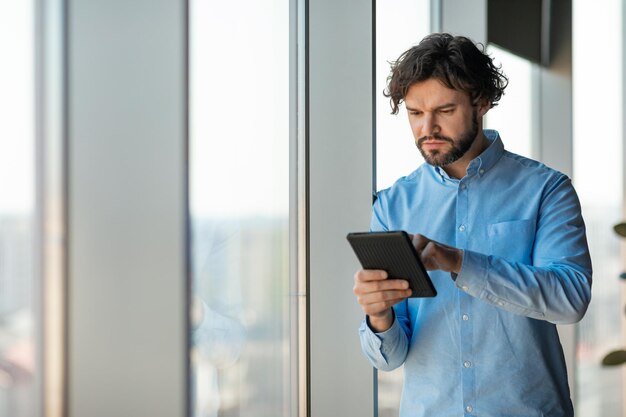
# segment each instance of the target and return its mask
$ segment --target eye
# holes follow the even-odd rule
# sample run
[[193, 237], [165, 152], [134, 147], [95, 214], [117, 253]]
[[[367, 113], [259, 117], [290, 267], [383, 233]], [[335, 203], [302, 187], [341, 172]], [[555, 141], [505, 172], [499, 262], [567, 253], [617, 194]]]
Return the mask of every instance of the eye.
[[452, 114], [454, 111], [454, 109], [444, 109], [440, 111], [440, 113], [445, 114]]
[[423, 113], [419, 111], [409, 111], [409, 114], [411, 115], [418, 116], [416, 115], [420, 115]]

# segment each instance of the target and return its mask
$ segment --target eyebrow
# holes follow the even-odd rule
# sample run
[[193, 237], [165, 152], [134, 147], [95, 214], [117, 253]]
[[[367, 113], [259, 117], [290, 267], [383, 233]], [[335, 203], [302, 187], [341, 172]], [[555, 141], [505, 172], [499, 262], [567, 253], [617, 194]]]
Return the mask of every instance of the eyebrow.
[[[433, 110], [442, 110], [448, 108], [456, 107], [458, 103], [450, 102], [437, 107]], [[419, 111], [421, 110], [410, 107], [405, 104], [405, 108], [410, 111]]]

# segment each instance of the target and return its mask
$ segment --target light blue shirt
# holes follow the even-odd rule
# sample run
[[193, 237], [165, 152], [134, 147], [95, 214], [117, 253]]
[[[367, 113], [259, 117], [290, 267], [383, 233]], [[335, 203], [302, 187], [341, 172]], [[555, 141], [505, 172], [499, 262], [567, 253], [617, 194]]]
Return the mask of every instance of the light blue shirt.
[[564, 358], [555, 324], [577, 322], [583, 317], [591, 297], [591, 264], [579, 201], [568, 177], [533, 160], [505, 151], [497, 132], [484, 130], [491, 146], [469, 164], [466, 176], [459, 180], [450, 178], [442, 169], [425, 164], [387, 189], [380, 192], [373, 208], [371, 231], [403, 230], [424, 235], [432, 239], [464, 250], [462, 269], [454, 281], [452, 274], [441, 271], [428, 272], [438, 293], [435, 298], [411, 298], [394, 307], [395, 318], [391, 329], [375, 334], [364, 319], [359, 331], [363, 353], [377, 369], [387, 371], [404, 365], [404, 382], [400, 411], [400, 417], [444, 417], [459, 416], [506, 417], [573, 416]]

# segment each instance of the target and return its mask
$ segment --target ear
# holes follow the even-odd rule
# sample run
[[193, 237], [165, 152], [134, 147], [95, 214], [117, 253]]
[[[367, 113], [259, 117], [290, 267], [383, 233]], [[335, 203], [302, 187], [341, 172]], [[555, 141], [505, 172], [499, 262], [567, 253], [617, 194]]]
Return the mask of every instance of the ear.
[[490, 109], [492, 107], [490, 102], [487, 100], [482, 100], [477, 103], [477, 117], [482, 118]]

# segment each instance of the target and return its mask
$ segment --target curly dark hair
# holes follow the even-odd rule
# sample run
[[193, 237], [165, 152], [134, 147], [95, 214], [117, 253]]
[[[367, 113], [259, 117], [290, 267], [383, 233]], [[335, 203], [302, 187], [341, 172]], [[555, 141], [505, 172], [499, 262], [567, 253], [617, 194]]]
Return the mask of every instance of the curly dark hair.
[[396, 61], [391, 63], [391, 73], [387, 80], [387, 87], [383, 94], [390, 99], [392, 114], [398, 114], [399, 105], [403, 102], [410, 87], [414, 84], [434, 77], [449, 88], [468, 93], [473, 105], [486, 99], [493, 108], [501, 98], [508, 83], [508, 79], [499, 67], [495, 66], [492, 59], [485, 53], [483, 44], [479, 44], [480, 48], [471, 40], [462, 36], [454, 36], [447, 33], [436, 33], [427, 36], [417, 45], [404, 52]]

